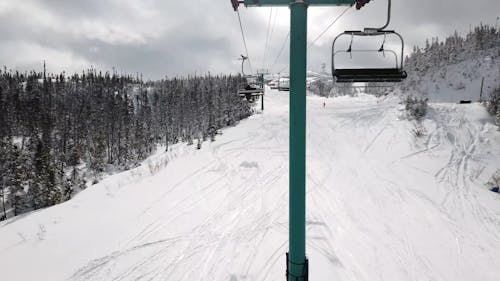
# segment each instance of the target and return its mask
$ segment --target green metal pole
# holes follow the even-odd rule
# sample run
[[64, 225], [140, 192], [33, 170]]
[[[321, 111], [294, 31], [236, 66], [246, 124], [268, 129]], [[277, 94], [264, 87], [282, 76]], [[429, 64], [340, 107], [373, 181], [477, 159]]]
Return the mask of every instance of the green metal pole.
[[289, 166], [289, 262], [289, 280], [303, 280], [295, 278], [304, 274], [305, 254], [305, 206], [306, 200], [305, 177], [306, 167], [305, 163], [306, 149], [306, 68], [307, 46], [307, 11], [308, 3], [302, 0], [296, 0], [290, 4], [291, 15], [290, 46], [290, 114], [289, 151], [290, 155]]
[[[289, 163], [289, 250], [287, 256], [287, 281], [302, 281], [307, 280], [308, 271], [305, 253], [306, 247], [305, 238], [305, 218], [306, 190], [305, 180], [306, 168], [306, 77], [307, 39], [307, 11], [308, 5], [350, 5], [365, 1], [347, 0], [243, 0], [245, 6], [284, 6], [289, 5], [291, 12], [290, 43], [290, 102]], [[235, 12], [241, 0], [231, 0]], [[278, 90], [280, 85], [278, 80]]]

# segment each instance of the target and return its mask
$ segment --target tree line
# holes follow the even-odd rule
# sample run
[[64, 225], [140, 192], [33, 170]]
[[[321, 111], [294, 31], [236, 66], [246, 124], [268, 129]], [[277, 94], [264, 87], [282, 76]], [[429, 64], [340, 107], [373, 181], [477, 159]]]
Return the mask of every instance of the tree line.
[[134, 76], [99, 72], [93, 69], [69, 76], [64, 73], [54, 74], [33, 71], [24, 73], [5, 70], [0, 73], [0, 218], [5, 219], [25, 212], [50, 206], [70, 199], [74, 193], [85, 188], [89, 179], [96, 182], [101, 174], [116, 170], [126, 170], [137, 165], [154, 151], [159, 143], [167, 147], [177, 142], [198, 143], [198, 148], [205, 139], [214, 139], [218, 129], [231, 125], [251, 114], [251, 109], [248, 104], [235, 94], [244, 81], [241, 76], [222, 75], [214, 76], [210, 75], [163, 79], [159, 81], [144, 82]]
[[[439, 38], [432, 38], [430, 42], [427, 40], [424, 48], [414, 47], [412, 54], [406, 58], [405, 66], [409, 75], [402, 85], [402, 91], [408, 91], [417, 88], [419, 84], [426, 82], [423, 77], [427, 77], [426, 74], [433, 73], [442, 78], [447, 75], [443, 70], [445, 66], [459, 63], [469, 60], [473, 60], [475, 70], [485, 66], [485, 59], [487, 59], [489, 65], [498, 65], [500, 57], [500, 28], [481, 24], [472, 29], [463, 37], [456, 32], [443, 40], [439, 40]], [[500, 84], [498, 84], [500, 77], [499, 73], [491, 73], [492, 77], [497, 85], [493, 87], [490, 91], [485, 93], [482, 101], [490, 113], [495, 116], [497, 124], [500, 125]], [[478, 78], [478, 71], [468, 71], [464, 70], [462, 74], [463, 80], [469, 80]], [[464, 87], [463, 81], [460, 81], [456, 87]]]
[[424, 49], [414, 45], [412, 54], [406, 57], [405, 66], [411, 73], [410, 78], [417, 78], [429, 71], [444, 66], [458, 63], [471, 58], [477, 58], [489, 56], [493, 59], [498, 58], [499, 54], [500, 38], [500, 32], [498, 28], [487, 25], [480, 24], [464, 36], [459, 35], [456, 31], [453, 35], [449, 36], [442, 40], [437, 37], [431, 38], [431, 42], [427, 38]]

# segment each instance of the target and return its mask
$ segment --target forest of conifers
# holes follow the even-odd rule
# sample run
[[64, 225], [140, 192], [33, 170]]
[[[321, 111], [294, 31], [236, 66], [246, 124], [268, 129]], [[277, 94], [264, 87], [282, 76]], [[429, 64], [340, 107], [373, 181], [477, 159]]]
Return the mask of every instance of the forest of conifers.
[[79, 75], [68, 76], [64, 74], [52, 75], [34, 72], [22, 73], [4, 70], [0, 72], [0, 176], [0, 218], [4, 219], [28, 211], [53, 205], [71, 198], [74, 192], [86, 188], [88, 180], [97, 181], [100, 174], [116, 170], [125, 170], [137, 165], [154, 151], [159, 143], [166, 146], [182, 141], [192, 144], [195, 140], [200, 145], [205, 139], [213, 139], [219, 128], [231, 125], [251, 114], [251, 107], [237, 95], [237, 89], [243, 81], [242, 76], [201, 76], [168, 79], [152, 82], [144, 82], [137, 78], [89, 70]]

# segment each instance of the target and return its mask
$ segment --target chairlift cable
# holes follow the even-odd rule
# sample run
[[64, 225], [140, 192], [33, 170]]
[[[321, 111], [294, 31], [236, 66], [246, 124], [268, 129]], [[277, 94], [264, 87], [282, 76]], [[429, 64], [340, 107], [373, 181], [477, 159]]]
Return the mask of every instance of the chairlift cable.
[[287, 64], [287, 65], [278, 71], [278, 73], [280, 73], [284, 70], [289, 67], [289, 64]]
[[334, 19], [334, 21], [323, 30], [308, 46], [308, 48], [311, 46], [325, 34], [340, 18], [352, 7], [354, 6], [352, 5], [347, 7], [346, 8], [342, 13]]
[[263, 59], [261, 68], [263, 71], [266, 61], [266, 55], [268, 47], [269, 41], [270, 38], [269, 38], [271, 22], [273, 10], [273, 7], [271, 7], [270, 11], [267, 25], [266, 38], [264, 49]]
[[[280, 9], [276, 9], [275, 11], [273, 23], [270, 34], [269, 39], [269, 43], [268, 47], [270, 50], [270, 42], [272, 42], [272, 38], [273, 38], [274, 31], [276, 24], [277, 17], [279, 10]], [[269, 64], [267, 64], [268, 69], [269, 71]]]
[[[308, 43], [308, 48], [311, 46], [318, 40], [335, 24], [352, 6], [353, 5], [346, 7], [343, 12], [332, 21], [332, 23], [325, 28], [309, 45]], [[280, 72], [286, 69], [289, 65], [287, 65], [278, 72]], [[273, 65], [275, 64], [281, 54], [281, 51], [280, 54], [276, 59], [275, 63]], [[287, 37], [287, 39], [289, 35], [288, 33]]]
[[246, 54], [247, 59], [249, 64], [251, 74], [252, 72], [253, 74], [252, 66], [251, 64], [249, 55], [246, 42], [245, 36], [241, 20], [239, 12], [239, 10], [235, 11], [237, 12], [238, 19], [239, 21], [240, 29], [242, 36], [243, 41]]
[[271, 70], [275, 66], [283, 51], [287, 41], [288, 41], [290, 34], [290, 33], [289, 31], [283, 42], [279, 52], [271, 67]]

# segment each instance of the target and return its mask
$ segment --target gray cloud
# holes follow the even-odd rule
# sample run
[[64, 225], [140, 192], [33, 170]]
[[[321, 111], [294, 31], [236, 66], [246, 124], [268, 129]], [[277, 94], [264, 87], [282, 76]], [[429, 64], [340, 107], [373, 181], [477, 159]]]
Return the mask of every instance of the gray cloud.
[[[186, 1], [162, 0], [67, 0], [63, 1], [43, 0], [0, 0], [0, 62], [6, 66], [22, 70], [36, 68], [40, 69], [42, 60], [47, 59], [50, 71], [80, 71], [91, 66], [109, 70], [113, 67], [128, 73], [142, 72], [145, 77], [153, 79], [170, 76], [198, 73], [237, 73], [240, 69], [239, 54], [244, 53], [237, 17], [230, 6], [229, 0], [214, 1], [210, 0]], [[442, 38], [456, 30], [463, 35], [473, 26], [481, 22], [494, 25], [500, 13], [500, 2], [496, 0], [467, 1], [463, 0], [420, 1], [396, 0], [393, 4], [393, 14], [390, 27], [398, 30], [405, 38], [409, 51], [414, 44], [422, 46], [427, 38], [438, 36]], [[289, 29], [289, 11], [287, 7], [273, 9], [278, 14], [264, 64], [264, 55], [267, 24], [271, 8], [242, 8], [240, 12], [244, 26], [253, 69], [273, 66], [271, 70], [276, 71], [287, 66], [289, 53], [287, 44], [277, 64], [272, 66]], [[336, 34], [346, 29], [358, 29], [368, 25], [383, 25], [385, 18], [385, 0], [371, 1], [362, 11], [351, 10], [319, 40], [308, 49], [308, 69], [319, 70], [323, 62], [329, 68], [331, 56], [331, 42]], [[344, 8], [340, 7], [310, 7], [308, 37], [312, 41]]]

